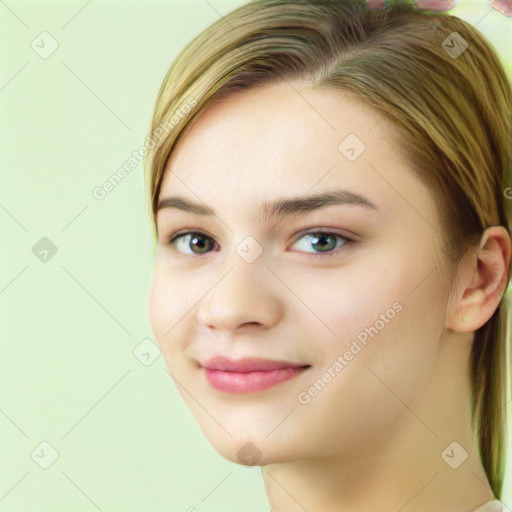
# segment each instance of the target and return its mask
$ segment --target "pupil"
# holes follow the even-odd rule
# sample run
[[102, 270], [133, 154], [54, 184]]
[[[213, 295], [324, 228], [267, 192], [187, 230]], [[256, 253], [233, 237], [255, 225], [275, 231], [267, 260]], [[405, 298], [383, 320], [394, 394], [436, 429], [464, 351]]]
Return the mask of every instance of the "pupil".
[[[325, 250], [325, 246], [328, 245], [326, 246], [332, 245], [332, 243], [330, 244], [328, 243], [326, 244], [318, 241], [320, 240], [331, 239], [332, 242], [333, 238], [334, 237], [327, 235], [321, 235], [314, 237], [313, 245], [314, 244], [318, 244], [320, 245], [319, 249], [321, 250]], [[330, 249], [330, 247], [327, 247], [327, 249]]]
[[197, 242], [199, 242], [200, 248], [204, 248], [207, 244], [205, 244], [204, 239], [205, 238], [201, 235], [197, 234], [192, 237], [191, 239], [191, 243], [194, 244]]

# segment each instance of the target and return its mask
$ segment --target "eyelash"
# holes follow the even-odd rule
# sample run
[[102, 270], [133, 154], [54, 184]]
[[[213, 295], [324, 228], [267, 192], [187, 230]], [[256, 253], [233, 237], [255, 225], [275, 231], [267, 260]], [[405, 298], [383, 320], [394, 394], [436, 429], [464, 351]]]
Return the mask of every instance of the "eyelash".
[[[324, 235], [333, 235], [346, 241], [341, 246], [336, 248], [331, 251], [324, 253], [303, 253], [312, 258], [324, 258], [336, 256], [344, 249], [346, 249], [357, 243], [354, 239], [349, 238], [339, 233], [317, 228], [318, 229], [308, 231], [303, 233], [293, 242], [294, 244], [303, 238], [309, 235], [321, 234]], [[165, 244], [172, 246], [175, 250], [175, 243], [178, 238], [188, 235], [200, 235], [213, 240], [213, 238], [203, 232], [195, 230], [191, 230], [187, 231], [184, 231], [173, 233]], [[192, 257], [194, 258], [207, 256], [211, 251], [201, 254], [183, 254], [178, 252], [178, 257], [183, 258]]]

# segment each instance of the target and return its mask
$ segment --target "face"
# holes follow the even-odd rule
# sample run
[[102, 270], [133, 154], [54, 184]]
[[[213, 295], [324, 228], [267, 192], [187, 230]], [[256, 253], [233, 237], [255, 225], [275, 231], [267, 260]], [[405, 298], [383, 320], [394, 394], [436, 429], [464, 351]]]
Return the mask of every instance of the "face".
[[[431, 192], [418, 180], [391, 138], [393, 126], [380, 114], [346, 94], [283, 84], [246, 91], [208, 109], [180, 142], [167, 165], [159, 200], [179, 195], [207, 211], [186, 211], [183, 202], [159, 209], [157, 217], [158, 240], [148, 310], [152, 329], [176, 386], [207, 438], [220, 454], [233, 462], [262, 465], [287, 460], [348, 453], [393, 428], [408, 402], [420, 391], [435, 360], [445, 317], [443, 302], [447, 288], [434, 256], [440, 233]], [[307, 366], [299, 371], [275, 370], [269, 380], [274, 385], [257, 390], [253, 387], [271, 373], [253, 372], [243, 387], [229, 390], [213, 387], [203, 366], [213, 356], [275, 360]], [[361, 196], [360, 201], [308, 201], [297, 211], [297, 201], [284, 208], [270, 208], [277, 201], [315, 196], [328, 193], [339, 200]], [[225, 383], [226, 373], [209, 371]], [[400, 402], [389, 389], [400, 391]], [[292, 378], [277, 382], [284, 373]]]

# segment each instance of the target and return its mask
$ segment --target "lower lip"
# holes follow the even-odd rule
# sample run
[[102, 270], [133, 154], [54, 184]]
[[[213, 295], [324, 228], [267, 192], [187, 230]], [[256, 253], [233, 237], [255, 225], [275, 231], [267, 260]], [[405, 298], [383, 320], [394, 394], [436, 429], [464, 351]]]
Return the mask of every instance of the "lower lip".
[[216, 370], [205, 368], [206, 377], [211, 386], [219, 391], [239, 393], [246, 393], [260, 391], [274, 386], [290, 379], [305, 371], [306, 367], [300, 368], [291, 368], [279, 369], [270, 371], [238, 372]]

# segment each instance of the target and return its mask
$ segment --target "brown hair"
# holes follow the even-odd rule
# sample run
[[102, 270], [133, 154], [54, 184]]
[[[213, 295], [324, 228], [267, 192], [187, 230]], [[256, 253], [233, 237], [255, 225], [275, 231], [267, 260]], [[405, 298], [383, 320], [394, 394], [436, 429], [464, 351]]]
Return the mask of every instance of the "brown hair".
[[[402, 149], [412, 169], [431, 190], [436, 202], [439, 223], [442, 227], [439, 262], [451, 287], [457, 266], [464, 252], [475, 247], [486, 227], [502, 224], [511, 233], [511, 199], [507, 200], [505, 190], [511, 191], [511, 85], [495, 51], [476, 28], [453, 15], [421, 12], [406, 0], [391, 1], [383, 10], [370, 10], [363, 0], [256, 0], [238, 8], [203, 31], [178, 56], [166, 75], [158, 95], [150, 130], [158, 138], [145, 161], [155, 233], [158, 201], [165, 165], [179, 140], [208, 107], [236, 92], [262, 85], [296, 80], [318, 89], [327, 88], [347, 92], [378, 111], [397, 127], [390, 135]], [[507, 383], [506, 363], [511, 351], [507, 345], [510, 305], [505, 294], [490, 320], [476, 331], [471, 355], [472, 401], [472, 425], [476, 432], [483, 464], [495, 497], [501, 496], [505, 466], [506, 389]]]

